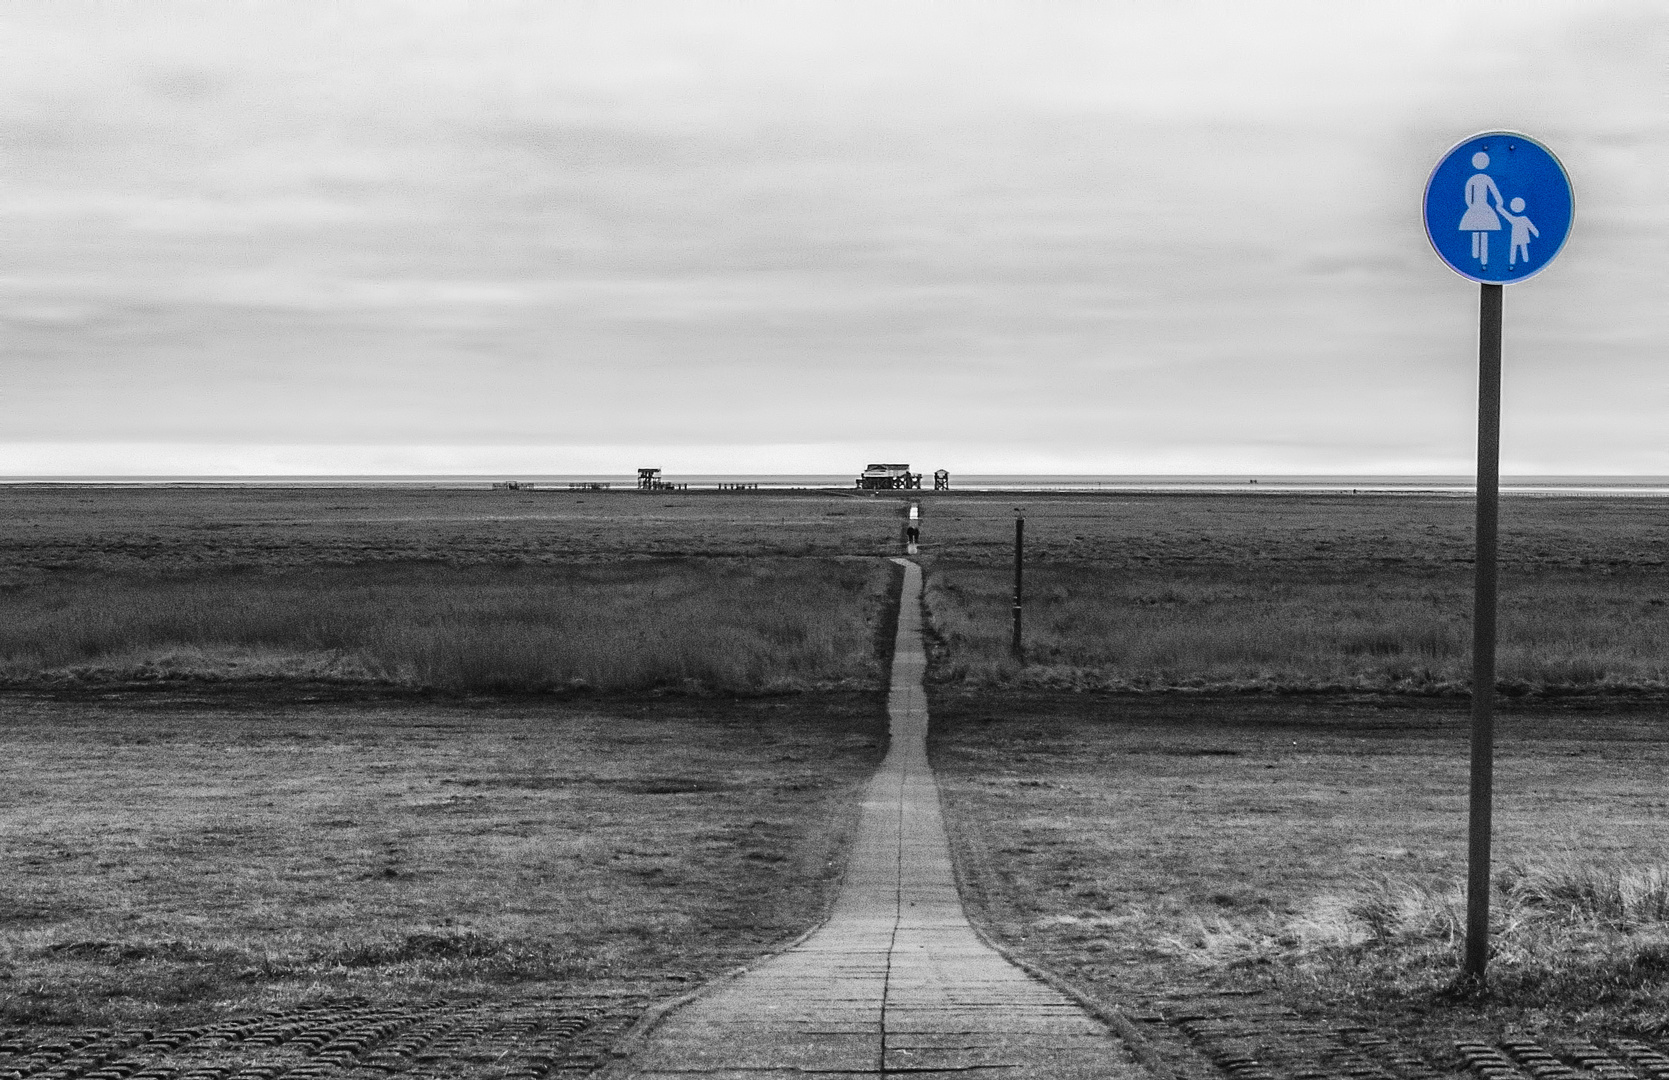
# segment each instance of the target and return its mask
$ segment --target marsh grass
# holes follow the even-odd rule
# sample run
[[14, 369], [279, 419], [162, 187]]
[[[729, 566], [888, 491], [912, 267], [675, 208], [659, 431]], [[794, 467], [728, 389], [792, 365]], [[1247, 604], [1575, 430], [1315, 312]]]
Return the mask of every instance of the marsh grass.
[[1222, 990], [1266, 992], [1302, 1013], [1401, 1027], [1441, 1060], [1463, 1029], [1545, 1026], [1659, 1035], [1669, 1031], [1669, 847], [1664, 841], [1665, 710], [1660, 704], [1558, 699], [1503, 708], [1496, 746], [1492, 955], [1487, 994], [1468, 993], [1458, 983], [1465, 925], [1466, 715], [1461, 702], [1415, 699], [1191, 695], [993, 694], [934, 689], [934, 756], [966, 899], [990, 930], [1036, 962], [1120, 1002]]
[[[1452, 980], [1458, 971], [1467, 915], [1465, 890], [1456, 881], [1381, 873], [1362, 876], [1350, 890], [1314, 897], [1295, 915], [1268, 914], [1246, 922], [1220, 917], [1195, 919], [1191, 932], [1167, 940], [1205, 964], [1219, 965], [1252, 959], [1297, 962], [1341, 952], [1382, 953], [1381, 961], [1405, 967], [1412, 957], [1432, 968], [1434, 978]], [[1590, 860], [1575, 852], [1552, 852], [1531, 863], [1515, 861], [1502, 868], [1494, 879], [1491, 900], [1492, 963], [1514, 971], [1566, 963], [1572, 953], [1585, 951], [1578, 942], [1606, 940], [1608, 954], [1622, 941], [1655, 948], [1669, 942], [1669, 868], [1615, 859]]]
[[[1287, 567], [1300, 573], [1359, 565], [1382, 570], [1467, 569], [1474, 554], [1474, 502], [1465, 495], [1304, 494], [1278, 493], [1025, 493], [1026, 555], [1031, 562], [1090, 562], [1134, 571], [1166, 566]], [[1626, 567], [1663, 569], [1669, 526], [1662, 499], [1654, 497], [1526, 497], [1507, 495], [1501, 502], [1500, 559], [1505, 572], [1543, 568], [1585, 569], [1593, 574]], [[1013, 511], [1018, 494], [954, 492], [928, 496], [923, 502], [923, 534], [928, 552], [952, 560], [1005, 565], [1012, 552]]]
[[0, 1025], [172, 1026], [347, 994], [388, 1001], [648, 987], [656, 995], [727, 969], [804, 930], [832, 895], [855, 816], [855, 796], [877, 759], [885, 725], [877, 695], [865, 693], [729, 700], [662, 698], [609, 707], [562, 701], [277, 704], [266, 694], [216, 695], [214, 706], [164, 692], [150, 695], [13, 696], [0, 732]]
[[155, 574], [250, 568], [289, 568], [439, 561], [455, 566], [507, 566], [640, 558], [883, 555], [897, 553], [905, 503], [899, 497], [857, 498], [846, 492], [673, 493], [464, 490], [415, 486], [286, 488], [275, 486], [180, 487], [0, 486], [0, 520], [26, 525], [0, 534], [0, 583], [28, 580], [45, 572], [69, 570]]
[[1479, 1005], [1578, 1016], [1604, 1015], [1612, 1031], [1657, 1035], [1669, 1030], [1669, 865], [1554, 851], [1507, 864], [1495, 877], [1491, 900], [1491, 951], [1488, 986], [1481, 994], [1461, 980], [1467, 910], [1465, 891], [1455, 881], [1387, 874], [1364, 876], [1351, 889], [1314, 898], [1296, 916], [1265, 913], [1253, 918], [1195, 917], [1186, 931], [1166, 937], [1162, 944], [1181, 957], [1210, 969], [1263, 968], [1280, 981], [1299, 984], [1310, 995], [1376, 1009], [1465, 997]]
[[269, 571], [209, 571], [187, 576], [70, 574], [0, 591], [0, 679], [16, 683], [196, 679], [308, 679], [389, 684], [457, 691], [643, 690], [661, 688], [747, 692], [875, 686], [882, 666], [876, 639], [885, 624], [893, 569], [875, 560], [669, 560], [497, 568], [418, 563]]
[[[1471, 575], [1372, 568], [1177, 567], [1143, 571], [1059, 562], [1031, 569], [1027, 581], [1025, 665], [1009, 656], [1011, 576], [999, 567], [941, 561], [927, 575], [927, 608], [938, 643], [936, 673], [944, 681], [982, 686], [1148, 690], [1166, 689], [1363, 690], [1454, 694], [1469, 686]], [[1498, 678], [1507, 692], [1669, 688], [1669, 581], [1656, 571], [1598, 573], [1544, 570], [1508, 577], [1502, 584]]]

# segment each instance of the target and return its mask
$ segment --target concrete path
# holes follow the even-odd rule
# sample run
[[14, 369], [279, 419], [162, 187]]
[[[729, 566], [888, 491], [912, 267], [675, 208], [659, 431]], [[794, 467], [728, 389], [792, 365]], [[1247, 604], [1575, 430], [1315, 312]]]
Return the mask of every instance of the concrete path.
[[664, 1019], [640, 1050], [613, 1074], [656, 1080], [690, 1077], [761, 1080], [820, 1074], [911, 1074], [928, 1078], [969, 1073], [997, 1078], [1123, 1078], [1143, 1075], [1107, 1029], [1068, 999], [1011, 965], [977, 938], [967, 921], [956, 891], [938, 792], [926, 755], [927, 714], [922, 684], [925, 662], [920, 630], [921, 569], [907, 561], [889, 699], [892, 744], [866, 793], [859, 832], [843, 885], [828, 923], [796, 947], [715, 988]]

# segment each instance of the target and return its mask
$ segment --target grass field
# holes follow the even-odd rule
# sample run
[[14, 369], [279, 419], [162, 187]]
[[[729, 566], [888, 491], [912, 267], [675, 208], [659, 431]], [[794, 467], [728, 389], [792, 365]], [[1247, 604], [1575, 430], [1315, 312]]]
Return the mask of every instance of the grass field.
[[[1419, 694], [1464, 692], [1469, 677], [1471, 500], [1443, 495], [1028, 495], [1027, 665], [1008, 657], [1013, 496], [953, 493], [676, 493], [358, 489], [97, 489], [22, 487], [0, 490], [15, 527], [0, 539], [0, 649], [3, 677], [266, 677], [373, 681], [475, 691], [693, 686], [749, 691], [873, 683], [863, 627], [873, 628], [879, 573], [832, 560], [895, 553], [907, 503], [920, 501], [936, 679], [969, 686], [1096, 689], [1365, 690]], [[1503, 503], [1501, 682], [1508, 693], [1669, 690], [1669, 519], [1657, 499], [1515, 497]]]
[[[891, 631], [886, 600], [910, 495], [0, 488], [0, 669], [19, 689], [0, 694], [0, 798], [7, 877], [0, 877], [0, 1015], [32, 1024], [172, 1023], [342, 995], [527, 997], [558, 987], [679, 987], [806, 928], [830, 889], [856, 789], [878, 754], [878, 677]], [[1668, 517], [1659, 499], [1507, 499], [1502, 508], [1503, 688], [1518, 702], [1503, 723], [1498, 809], [1501, 928], [1492, 997], [1448, 998], [1463, 843], [1464, 703], [1470, 606], [1470, 501], [1440, 496], [1028, 496], [1028, 665], [1006, 657], [1012, 496], [920, 495], [933, 645], [935, 751], [970, 902], [998, 936], [1043, 965], [1138, 1011], [1188, 994], [1259, 991], [1312, 1016], [1358, 1016], [1442, 1053], [1461, 1027], [1558, 1027], [1654, 1035], [1669, 1008], [1663, 792]]]
[[655, 560], [502, 567], [388, 563], [315, 569], [205, 570], [193, 575], [63, 572], [29, 586], [0, 591], [0, 682], [27, 685], [182, 680], [302, 680], [480, 692], [691, 690], [705, 692], [765, 692], [878, 686], [890, 637], [894, 568], [880, 560], [790, 559]]
[[745, 702], [647, 701], [601, 709], [557, 704], [454, 706], [369, 700], [326, 702], [160, 692], [99, 697], [7, 696], [0, 743], [0, 1029], [16, 1024], [163, 1028], [344, 995], [391, 1002], [467, 997], [505, 1000], [566, 990], [646, 990], [653, 997], [708, 977], [802, 931], [831, 896], [855, 814], [855, 793], [879, 759], [885, 723], [876, 694], [827, 694]]
[[[1324, 565], [1305, 572], [1263, 567], [1197, 566], [1119, 569], [1088, 563], [1045, 562], [1029, 574], [1024, 665], [1010, 657], [1012, 576], [1006, 569], [940, 560], [930, 576], [927, 602], [939, 645], [937, 678], [955, 683], [1043, 688], [1128, 690], [1199, 689], [1282, 691], [1348, 690], [1426, 694], [1463, 692], [1470, 686], [1472, 581], [1470, 571], [1415, 571]], [[1498, 681], [1508, 694], [1669, 690], [1669, 574], [1633, 567], [1601, 573], [1551, 567], [1511, 574], [1503, 584], [1499, 610]]]
[[[922, 498], [922, 531], [926, 553], [934, 558], [999, 566], [1011, 559], [1014, 507], [1024, 505], [1028, 561], [1034, 566], [1057, 561], [1092, 562], [1114, 569], [1208, 565], [1245, 569], [1260, 567], [1305, 572], [1330, 565], [1351, 568], [1370, 566], [1406, 571], [1466, 566], [1472, 558], [1474, 504], [1469, 496], [1378, 494], [1063, 494], [992, 495], [951, 492]], [[1500, 506], [1500, 550], [1503, 569], [1514, 572], [1539, 567], [1586, 568], [1597, 573], [1631, 567], [1662, 569], [1669, 554], [1669, 518], [1663, 499], [1650, 497], [1552, 497], [1508, 495]]]
[[461, 692], [638, 691], [761, 692], [875, 686], [888, 639], [889, 590], [895, 572], [876, 556], [896, 551], [905, 504], [898, 500], [827, 494], [615, 493], [414, 489], [94, 488], [0, 486], [0, 510], [12, 525], [0, 535], [0, 683], [34, 686], [164, 680], [325, 681]]
[[[1010, 657], [1013, 506], [991, 498], [946, 498], [925, 505], [924, 533], [935, 538], [927, 562], [927, 606], [937, 638], [935, 677], [946, 683], [1043, 689], [1464, 692], [1469, 684], [1471, 636], [1471, 501], [1437, 496], [1062, 496], [1031, 500], [1028, 508], [1024, 667]], [[1669, 522], [1658, 499], [1518, 498], [1503, 503], [1501, 613], [1498, 676], [1505, 693], [1669, 691], [1669, 573], [1663, 561]]]
[[376, 488], [97, 488], [0, 485], [0, 519], [10, 523], [0, 534], [0, 585], [32, 583], [55, 571], [88, 570], [153, 574], [223, 568], [268, 568], [420, 562], [448, 565], [526, 565], [619, 559], [744, 556], [869, 556], [898, 553], [905, 505], [900, 499], [817, 493], [655, 493]]
[[1557, 1030], [1660, 1036], [1669, 1031], [1669, 888], [1666, 710], [1661, 707], [1542, 707], [1502, 717], [1496, 783], [1497, 936], [1489, 996], [1455, 999], [1465, 861], [1466, 735], [1464, 706], [1373, 700], [1116, 697], [1065, 694], [989, 695], [935, 693], [933, 751], [971, 904], [997, 936], [1040, 964], [1140, 1013], [1204, 992], [1263, 990], [1304, 1014], [1400, 1030], [1439, 1062], [1454, 1058], [1449, 1039], [1458, 1031]]
[[[1471, 559], [1472, 502], [1466, 497], [1433, 495], [1153, 494], [830, 493], [826, 492], [668, 493], [342, 488], [97, 488], [0, 485], [0, 584], [26, 583], [54, 570], [186, 571], [215, 567], [317, 566], [419, 560], [455, 565], [508, 564], [645, 557], [799, 555], [859, 556], [898, 554], [907, 503], [921, 503], [924, 556], [999, 567], [1010, 559], [1015, 503], [1026, 504], [1028, 556], [1034, 565], [1063, 560], [1123, 568], [1199, 565], [1287, 567], [1304, 571], [1328, 564], [1406, 569], [1464, 567]], [[1507, 496], [1500, 511], [1504, 568], [1663, 568], [1669, 547], [1669, 515], [1655, 498], [1553, 498]]]

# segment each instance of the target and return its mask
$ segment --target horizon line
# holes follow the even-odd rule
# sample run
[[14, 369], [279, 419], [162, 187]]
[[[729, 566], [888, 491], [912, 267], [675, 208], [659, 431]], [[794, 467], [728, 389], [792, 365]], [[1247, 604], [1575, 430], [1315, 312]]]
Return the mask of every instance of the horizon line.
[[[131, 483], [275, 481], [287, 480], [372, 482], [377, 481], [450, 480], [486, 482], [494, 480], [561, 481], [612, 480], [636, 481], [636, 471], [552, 473], [503, 470], [464, 472], [221, 473], [70, 473], [0, 474], [0, 483]], [[1245, 482], [1250, 480], [1280, 482], [1367, 480], [1412, 482], [1429, 481], [1456, 482], [1476, 479], [1473, 472], [1395, 472], [1373, 471], [1329, 472], [1157, 472], [1129, 473], [1063, 472], [984, 472], [950, 473], [951, 480], [979, 480], [1186, 481]], [[1653, 473], [1499, 473], [1501, 481], [1573, 483], [1583, 481], [1669, 482], [1669, 474]], [[677, 472], [661, 469], [661, 480], [677, 478], [814, 480], [833, 479], [845, 484], [848, 472]]]

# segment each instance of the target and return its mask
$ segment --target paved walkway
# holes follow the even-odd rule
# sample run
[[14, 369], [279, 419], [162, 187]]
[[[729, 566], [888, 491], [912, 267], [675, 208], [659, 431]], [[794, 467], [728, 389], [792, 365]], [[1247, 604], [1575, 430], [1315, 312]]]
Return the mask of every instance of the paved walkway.
[[1024, 974], [978, 940], [967, 921], [956, 891], [937, 789], [926, 755], [927, 713], [922, 684], [925, 662], [920, 629], [921, 569], [907, 562], [889, 700], [891, 747], [866, 793], [856, 845], [830, 920], [800, 945], [715, 988], [667, 1017], [616, 1075], [662, 1080], [686, 1077], [762, 1080], [820, 1074], [912, 1074], [930, 1079], [968, 1073], [996, 1078], [1131, 1078], [1143, 1075], [1106, 1028], [1065, 997]]

